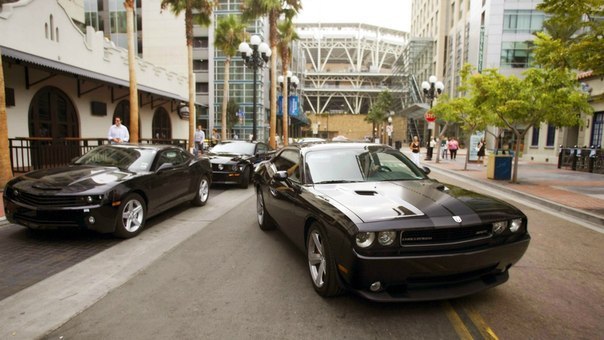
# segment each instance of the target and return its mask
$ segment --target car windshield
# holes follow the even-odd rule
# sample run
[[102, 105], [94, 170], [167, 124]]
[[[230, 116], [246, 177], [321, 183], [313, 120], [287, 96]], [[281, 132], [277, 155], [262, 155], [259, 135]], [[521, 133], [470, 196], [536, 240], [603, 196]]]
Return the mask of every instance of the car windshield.
[[138, 149], [109, 146], [100, 146], [90, 151], [75, 161], [74, 164], [79, 165], [96, 165], [117, 167], [121, 169], [127, 169], [133, 171], [149, 171], [151, 165], [157, 151], [150, 149]]
[[252, 155], [254, 154], [255, 144], [251, 143], [243, 142], [231, 142], [227, 143], [220, 143], [216, 145], [211, 149], [211, 153], [218, 154], [241, 154]]
[[306, 156], [306, 170], [309, 178], [314, 184], [360, 182], [413, 180], [428, 178], [425, 174], [406, 157], [398, 151], [390, 148], [382, 147], [353, 148], [309, 151]]

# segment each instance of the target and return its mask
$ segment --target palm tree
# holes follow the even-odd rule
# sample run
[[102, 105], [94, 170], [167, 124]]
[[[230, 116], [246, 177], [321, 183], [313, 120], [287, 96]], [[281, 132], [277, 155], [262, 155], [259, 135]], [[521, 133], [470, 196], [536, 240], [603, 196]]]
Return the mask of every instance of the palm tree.
[[6, 111], [5, 92], [5, 86], [3, 68], [1, 49], [0, 51], [0, 188], [4, 188], [6, 184], [12, 176], [12, 167], [10, 161], [10, 152], [8, 142], [7, 113]]
[[[277, 44], [278, 40], [277, 23], [279, 17], [287, 11], [297, 13], [302, 7], [301, 0], [244, 0], [241, 6], [244, 20], [253, 19], [264, 16], [268, 16], [269, 22], [269, 38], [272, 55], [277, 55]], [[270, 119], [270, 134], [269, 145], [274, 148], [276, 147], [276, 141], [275, 137], [276, 127], [276, 84], [277, 80], [276, 73], [276, 58], [271, 58], [270, 76], [271, 81]]]
[[238, 47], [241, 42], [245, 40], [246, 31], [246, 25], [240, 20], [239, 16], [229, 15], [219, 19], [217, 25], [215, 32], [215, 38], [214, 45], [224, 53], [226, 57], [224, 65], [224, 81], [222, 107], [221, 128], [221, 136], [222, 140], [227, 139], [227, 107], [229, 96], [229, 86], [230, 66], [232, 57], [236, 55], [238, 51]]
[[134, 36], [134, 0], [125, 0], [124, 5], [126, 9], [127, 28], [128, 50], [128, 66], [129, 70], [130, 104], [130, 143], [138, 143], [139, 139], [139, 113], [138, 96], [136, 74], [136, 68]]
[[288, 119], [289, 110], [288, 112], [289, 84], [289, 80], [287, 76], [291, 52], [290, 43], [300, 38], [295, 31], [295, 27], [293, 21], [293, 17], [286, 15], [285, 19], [280, 21], [278, 24], [279, 39], [278, 48], [282, 62], [282, 73], [284, 78], [288, 81], [283, 88], [283, 101], [282, 105], [283, 109], [283, 145], [288, 146]]
[[[189, 90], [189, 101], [188, 105], [189, 111], [189, 138], [188, 145], [194, 145], [195, 122], [196, 118], [195, 111], [195, 87], [193, 69], [193, 55], [192, 51], [193, 37], [193, 29], [194, 19], [197, 24], [208, 27], [210, 25], [212, 12], [214, 6], [214, 2], [210, 0], [162, 0], [161, 5], [162, 10], [169, 7], [174, 15], [177, 16], [184, 11], [185, 15], [186, 42], [188, 54], [188, 68]], [[196, 14], [193, 16], [193, 10], [196, 10]]]

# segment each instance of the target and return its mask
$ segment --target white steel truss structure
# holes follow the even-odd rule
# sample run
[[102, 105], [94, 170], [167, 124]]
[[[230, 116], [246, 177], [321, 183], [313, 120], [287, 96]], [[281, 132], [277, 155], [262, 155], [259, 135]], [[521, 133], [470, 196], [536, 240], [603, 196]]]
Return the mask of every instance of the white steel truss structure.
[[326, 24], [296, 23], [301, 49], [305, 52], [306, 68], [303, 87], [304, 101], [304, 110], [315, 114], [336, 113], [366, 114], [374, 101], [381, 92], [388, 89], [396, 100], [404, 101], [407, 96], [408, 88], [400, 85], [407, 82], [397, 78], [405, 76], [393, 71], [397, 68], [396, 64], [403, 55], [409, 41], [409, 33], [366, 24], [330, 23]]

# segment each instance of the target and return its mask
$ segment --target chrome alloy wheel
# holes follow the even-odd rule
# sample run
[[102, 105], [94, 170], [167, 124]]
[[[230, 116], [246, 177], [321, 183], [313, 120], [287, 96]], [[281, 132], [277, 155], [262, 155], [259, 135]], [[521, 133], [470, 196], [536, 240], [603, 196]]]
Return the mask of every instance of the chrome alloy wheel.
[[308, 238], [307, 245], [307, 255], [309, 268], [312, 280], [314, 284], [317, 288], [321, 288], [325, 284], [325, 280], [327, 273], [327, 262], [325, 257], [323, 244], [319, 233], [315, 228], [310, 234]]
[[202, 202], [206, 202], [208, 200], [209, 192], [209, 183], [206, 177], [204, 176], [201, 180], [198, 188], [199, 192], [200, 201]]
[[265, 210], [264, 207], [264, 202], [262, 194], [260, 190], [257, 190], [257, 217], [258, 223], [261, 227], [263, 225], [265, 216], [264, 215]]
[[132, 233], [137, 231], [141, 226], [144, 220], [144, 210], [143, 206], [140, 201], [134, 199], [130, 199], [125, 205], [122, 214], [121, 221], [122, 219], [122, 224], [125, 230]]

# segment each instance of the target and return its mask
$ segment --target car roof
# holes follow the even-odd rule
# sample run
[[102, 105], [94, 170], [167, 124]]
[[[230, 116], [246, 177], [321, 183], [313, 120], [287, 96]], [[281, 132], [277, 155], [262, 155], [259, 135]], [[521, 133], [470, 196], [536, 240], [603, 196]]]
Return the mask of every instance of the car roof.
[[102, 146], [105, 146], [118, 148], [133, 149], [139, 149], [158, 150], [162, 150], [172, 148], [178, 148], [180, 147], [176, 145], [164, 144], [149, 144], [139, 143], [137, 144], [106, 144]]
[[[338, 142], [336, 143], [318, 143], [302, 144], [296, 145], [292, 144], [291, 147], [299, 149], [301, 153], [305, 154], [312, 151], [336, 150], [353, 149], [365, 149], [369, 147], [377, 147], [392, 148], [385, 144], [378, 144], [366, 142]], [[289, 148], [289, 146], [285, 148]]]

